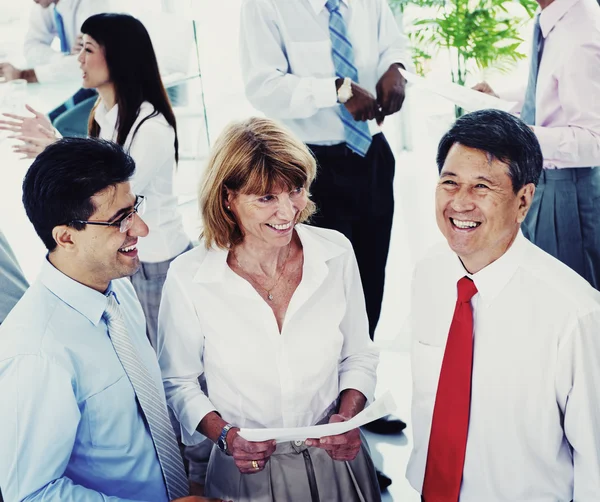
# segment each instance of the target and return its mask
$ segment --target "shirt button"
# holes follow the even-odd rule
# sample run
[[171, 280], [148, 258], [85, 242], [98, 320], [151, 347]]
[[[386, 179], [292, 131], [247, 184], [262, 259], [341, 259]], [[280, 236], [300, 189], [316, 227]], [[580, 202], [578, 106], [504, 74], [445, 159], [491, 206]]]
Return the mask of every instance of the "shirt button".
[[297, 440], [293, 442], [296, 447], [299, 447], [303, 445], [304, 443], [304, 441]]

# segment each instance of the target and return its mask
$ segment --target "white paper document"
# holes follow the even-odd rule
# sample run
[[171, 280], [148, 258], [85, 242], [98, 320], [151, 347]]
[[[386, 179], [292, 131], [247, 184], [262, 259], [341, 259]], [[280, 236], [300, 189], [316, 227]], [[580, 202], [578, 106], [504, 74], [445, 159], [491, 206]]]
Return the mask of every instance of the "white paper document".
[[430, 78], [425, 78], [409, 72], [403, 69], [399, 69], [400, 72], [408, 82], [441, 96], [470, 112], [485, 109], [498, 109], [509, 113], [517, 103], [514, 101], [508, 101], [450, 82], [445, 82]]
[[256, 442], [260, 441], [275, 440], [279, 442], [288, 441], [304, 440], [309, 438], [318, 439], [327, 436], [342, 434], [389, 414], [396, 410], [396, 404], [389, 389], [379, 398], [351, 419], [345, 422], [333, 423], [306, 427], [290, 428], [254, 429], [243, 428], [239, 431], [239, 435], [246, 440]]

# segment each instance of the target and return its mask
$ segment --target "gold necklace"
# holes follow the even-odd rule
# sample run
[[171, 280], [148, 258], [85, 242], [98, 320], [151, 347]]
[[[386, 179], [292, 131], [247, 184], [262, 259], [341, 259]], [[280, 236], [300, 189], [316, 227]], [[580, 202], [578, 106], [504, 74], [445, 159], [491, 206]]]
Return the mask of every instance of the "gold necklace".
[[260, 289], [264, 289], [267, 294], [267, 299], [272, 302], [274, 298], [271, 292], [275, 289], [279, 282], [285, 270], [290, 253], [291, 247], [291, 240], [288, 246], [288, 250], [283, 265], [282, 269], [276, 281], [271, 288], [267, 289], [256, 281], [253, 278], [250, 273], [245, 270], [238, 259], [236, 253], [232, 251], [233, 256], [238, 266], [248, 277], [253, 284], [259, 286]]

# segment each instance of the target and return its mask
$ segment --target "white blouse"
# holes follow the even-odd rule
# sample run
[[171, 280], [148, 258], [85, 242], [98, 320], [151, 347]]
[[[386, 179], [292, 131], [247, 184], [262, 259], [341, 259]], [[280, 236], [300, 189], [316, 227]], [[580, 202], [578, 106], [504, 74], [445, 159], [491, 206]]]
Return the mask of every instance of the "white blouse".
[[[378, 352], [369, 337], [364, 298], [357, 264], [350, 242], [339, 232], [297, 224], [296, 230], [303, 246], [304, 258], [302, 279], [291, 299], [280, 333], [272, 309], [249, 283], [231, 270], [226, 262], [228, 250], [207, 249], [202, 245], [181, 255], [172, 263], [164, 287], [160, 310], [157, 351], [168, 403], [181, 423], [181, 432], [185, 444], [195, 444], [204, 438], [195, 430], [203, 417], [212, 411], [218, 411], [225, 420], [239, 427], [259, 428], [308, 426], [318, 423], [335, 403], [341, 391], [351, 388], [359, 390], [371, 401], [375, 389]], [[205, 376], [208, 392], [205, 396], [198, 384], [199, 375]]]
[[[185, 232], [173, 187], [175, 166], [174, 149], [175, 132], [161, 113], [143, 122], [133, 138], [133, 134], [142, 120], [153, 113], [154, 109], [152, 103], [144, 102], [125, 142], [124, 148], [136, 162], [135, 174], [130, 181], [134, 193], [146, 196], [146, 212], [143, 217], [150, 230], [148, 236], [137, 241], [140, 261], [154, 263], [169, 260], [181, 253], [191, 241]], [[117, 136], [116, 124], [118, 117], [118, 104], [107, 110], [101, 102], [95, 111], [95, 119], [100, 127], [100, 138], [116, 142]]]

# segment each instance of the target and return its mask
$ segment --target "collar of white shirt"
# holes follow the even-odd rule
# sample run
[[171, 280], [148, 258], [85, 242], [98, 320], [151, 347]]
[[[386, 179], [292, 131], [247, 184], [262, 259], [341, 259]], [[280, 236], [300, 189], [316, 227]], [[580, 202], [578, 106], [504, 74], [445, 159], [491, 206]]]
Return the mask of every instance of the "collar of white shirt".
[[76, 10], [81, 0], [62, 0], [49, 8], [55, 8], [63, 17], [68, 15]]
[[[310, 4], [316, 15], [320, 14], [323, 9], [324, 9], [327, 2], [327, 0], [308, 0]], [[345, 4], [348, 8], [350, 5], [350, 0], [340, 0], [340, 2]]]
[[44, 286], [62, 301], [80, 313], [96, 326], [98, 325], [106, 309], [108, 302], [107, 294], [113, 291], [110, 283], [105, 295], [72, 279], [54, 267], [47, 258], [45, 259], [40, 272], [39, 279]]
[[[323, 280], [327, 273], [327, 269], [326, 262], [331, 259], [344, 253], [346, 249], [339, 245], [323, 238], [320, 238], [308, 228], [301, 224], [297, 224], [295, 228], [302, 244], [304, 257], [303, 272], [303, 276], [305, 280], [318, 281]], [[221, 249], [214, 247], [211, 252], [207, 253], [206, 257], [200, 265], [194, 277], [194, 282], [201, 283], [210, 283], [223, 282], [226, 278], [226, 274], [229, 268], [227, 261], [228, 250]]]
[[574, 5], [578, 3], [581, 0], [555, 0], [547, 7], [542, 10], [540, 16], [540, 26], [544, 40], [548, 35], [556, 25]]
[[[498, 259], [471, 276], [483, 301], [488, 304], [492, 302], [505, 287], [518, 269], [521, 262], [521, 258], [527, 247], [527, 242], [520, 230], [514, 241], [507, 251]], [[462, 269], [462, 275], [465, 275], [465, 270], [457, 256], [457, 261], [460, 265]], [[457, 280], [461, 278], [458, 275]]]
[[115, 131], [118, 118], [118, 105], [116, 104], [108, 111], [102, 100], [98, 105], [96, 109], [94, 117], [96, 121], [99, 125], [101, 129], [106, 130]]

